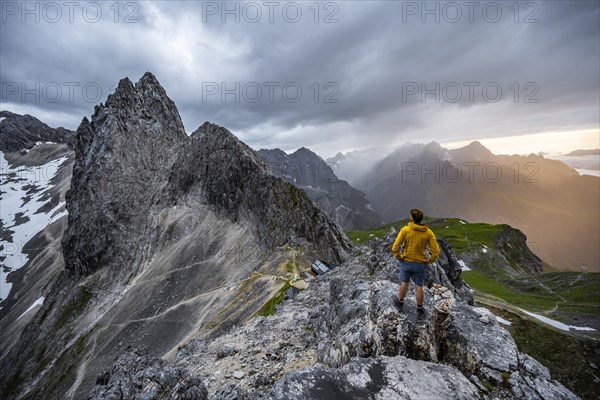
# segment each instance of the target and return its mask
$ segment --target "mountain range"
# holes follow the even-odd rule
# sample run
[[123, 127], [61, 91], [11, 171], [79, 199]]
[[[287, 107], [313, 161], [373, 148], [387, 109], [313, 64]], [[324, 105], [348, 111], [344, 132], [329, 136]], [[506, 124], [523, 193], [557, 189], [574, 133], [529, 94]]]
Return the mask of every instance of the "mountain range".
[[[20, 255], [24, 262], [6, 277], [13, 283], [7, 298], [0, 303], [0, 395], [7, 399], [131, 399], [215, 399], [414, 398], [578, 398], [552, 377], [548, 369], [518, 349], [514, 340], [488, 309], [473, 306], [472, 292], [461, 278], [461, 267], [450, 244], [440, 238], [441, 258], [430, 266], [426, 284], [426, 314], [417, 315], [412, 289], [402, 311], [393, 304], [398, 291], [397, 263], [390, 250], [397, 231], [392, 229], [383, 239], [357, 249], [341, 229], [302, 189], [274, 175], [262, 158], [225, 128], [207, 122], [187, 136], [176, 106], [153, 75], [147, 72], [135, 85], [125, 77], [104, 103], [96, 106], [90, 119], [84, 117], [74, 137], [50, 147], [42, 144], [2, 152], [8, 171], [1, 176], [11, 191], [27, 190], [31, 182], [20, 177], [16, 168], [31, 158], [61, 160], [36, 204], [49, 197], [51, 218], [26, 242]], [[18, 203], [4, 222], [8, 230], [23, 225]], [[331, 266], [329, 274], [315, 276], [308, 272], [316, 259]], [[292, 286], [305, 290], [281, 304], [285, 291]], [[14, 245], [11, 238], [3, 230], [3, 244]], [[0, 135], [5, 134], [5, 120], [0, 121]], [[64, 155], [73, 146], [74, 158]]]
[[289, 155], [279, 149], [262, 149], [257, 152], [268, 164], [273, 174], [290, 182], [302, 189], [339, 225], [345, 229], [365, 229], [382, 225], [383, 221], [380, 216], [375, 213], [365, 194], [354, 188], [345, 181], [339, 179], [329, 165], [318, 155], [306, 148], [302, 148]]
[[[583, 175], [559, 161], [532, 154], [527, 156], [511, 155], [495, 155], [479, 142], [474, 142], [462, 148], [447, 149], [434, 142], [427, 144], [406, 144], [379, 161], [371, 170], [363, 172], [362, 177], [355, 181], [355, 186], [366, 193], [376, 212], [388, 223], [406, 218], [410, 209], [415, 207], [423, 209], [427, 215], [438, 217], [460, 217], [472, 222], [501, 223], [510, 225], [523, 231], [536, 254], [555, 268], [562, 269], [579, 270], [583, 264], [590, 271], [598, 272], [600, 264], [600, 250], [596, 243], [600, 242], [600, 186], [598, 177]], [[343, 170], [345, 165], [343, 160], [339, 165], [339, 171]]]

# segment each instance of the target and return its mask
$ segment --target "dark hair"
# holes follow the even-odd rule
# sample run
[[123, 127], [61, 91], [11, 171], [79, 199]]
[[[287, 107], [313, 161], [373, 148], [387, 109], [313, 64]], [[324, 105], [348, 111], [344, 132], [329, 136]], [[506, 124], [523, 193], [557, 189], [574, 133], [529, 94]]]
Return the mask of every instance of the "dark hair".
[[424, 216], [423, 212], [420, 210], [415, 208], [410, 211], [410, 213], [414, 222], [418, 224], [421, 222]]

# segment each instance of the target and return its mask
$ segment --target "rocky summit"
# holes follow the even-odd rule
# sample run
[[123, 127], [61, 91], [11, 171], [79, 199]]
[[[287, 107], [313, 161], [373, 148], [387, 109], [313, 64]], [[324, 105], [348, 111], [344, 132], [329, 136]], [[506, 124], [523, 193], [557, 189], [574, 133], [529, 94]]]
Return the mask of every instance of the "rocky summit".
[[[427, 269], [426, 314], [417, 314], [412, 290], [401, 310], [393, 303], [399, 287], [396, 261], [390, 254], [395, 231], [360, 248], [354, 248], [341, 230], [303, 190], [273, 175], [262, 158], [225, 128], [206, 122], [188, 137], [176, 107], [153, 75], [147, 72], [136, 84], [124, 78], [113, 95], [95, 108], [91, 119], [84, 118], [76, 133], [72, 178], [66, 198], [67, 217], [41, 231], [39, 243], [55, 251], [42, 251], [22, 267], [24, 279], [9, 294], [0, 322], [3, 333], [8, 326], [14, 339], [0, 344], [0, 397], [10, 399], [249, 399], [542, 398], [577, 398], [549, 375], [548, 369], [519, 351], [510, 335], [487, 309], [474, 307], [470, 288], [461, 280], [461, 268], [449, 243], [440, 238], [441, 258]], [[33, 314], [19, 301], [23, 293], [25, 299], [39, 298], [42, 305]], [[308, 272], [317, 259], [330, 267], [316, 276]]]

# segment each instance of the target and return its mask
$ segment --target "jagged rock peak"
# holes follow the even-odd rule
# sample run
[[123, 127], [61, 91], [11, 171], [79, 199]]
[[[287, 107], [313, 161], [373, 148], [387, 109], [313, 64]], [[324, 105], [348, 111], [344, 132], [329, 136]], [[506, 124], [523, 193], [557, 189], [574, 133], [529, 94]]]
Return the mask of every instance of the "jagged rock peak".
[[306, 154], [312, 156], [318, 155], [311, 150], [305, 147], [302, 147], [298, 149], [293, 153], [296, 154]]
[[112, 245], [118, 243], [128, 244], [132, 248], [143, 242], [140, 235], [147, 222], [148, 213], [153, 202], [160, 194], [181, 147], [188, 139], [177, 108], [153, 75], [147, 72], [135, 86], [126, 78], [121, 80], [115, 92], [109, 96], [105, 104], [97, 106], [90, 122], [87, 118], [83, 119], [77, 131], [76, 142], [76, 156], [71, 187], [67, 195], [67, 207], [69, 211], [69, 222], [63, 238], [63, 248], [67, 269], [86, 274], [95, 270], [121, 254], [127, 259], [135, 257], [135, 252]]
[[127, 77], [120, 80], [117, 88], [113, 94], [109, 95], [105, 104], [97, 107], [94, 114], [94, 118], [102, 114], [107, 109], [119, 109], [127, 116], [133, 109], [140, 110], [132, 114], [147, 120], [157, 119], [160, 121], [169, 123], [166, 127], [175, 135], [182, 137], [186, 137], [184, 126], [176, 106], [174, 102], [169, 98], [165, 90], [152, 73], [146, 72], [140, 80], [134, 85]]
[[474, 141], [465, 146], [454, 151], [461, 151], [474, 156], [486, 157], [493, 156], [493, 153], [479, 141]]

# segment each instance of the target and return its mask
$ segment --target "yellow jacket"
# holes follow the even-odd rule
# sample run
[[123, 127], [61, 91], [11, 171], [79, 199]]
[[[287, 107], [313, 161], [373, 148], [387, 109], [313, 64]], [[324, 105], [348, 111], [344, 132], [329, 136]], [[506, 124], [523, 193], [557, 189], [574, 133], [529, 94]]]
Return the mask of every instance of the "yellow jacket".
[[[435, 235], [427, 226], [409, 222], [409, 224], [401, 229], [392, 247], [392, 253], [396, 259], [429, 264], [433, 262], [439, 257], [440, 251]], [[426, 250], [428, 244], [431, 256], [427, 258]], [[402, 254], [400, 254], [400, 249], [403, 243], [405, 245]]]

